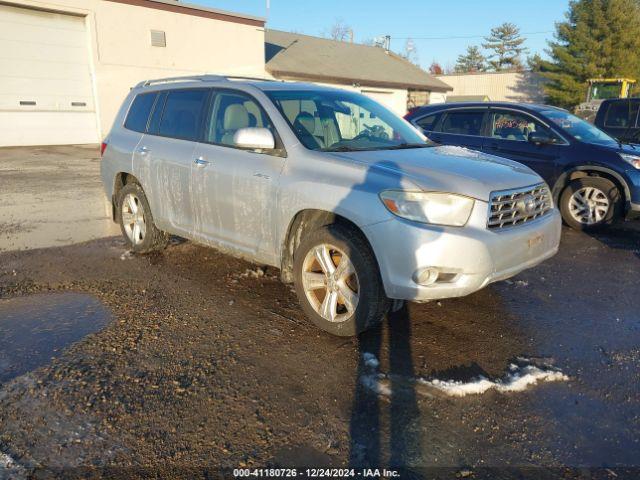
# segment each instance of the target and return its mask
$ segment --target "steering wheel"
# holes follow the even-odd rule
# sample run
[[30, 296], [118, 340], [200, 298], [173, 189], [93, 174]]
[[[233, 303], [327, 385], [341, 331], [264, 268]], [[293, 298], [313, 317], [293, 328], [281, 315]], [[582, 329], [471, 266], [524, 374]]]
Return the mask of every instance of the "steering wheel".
[[361, 132], [352, 139], [352, 141], [355, 141], [363, 139], [371, 139], [371, 136], [369, 132]]

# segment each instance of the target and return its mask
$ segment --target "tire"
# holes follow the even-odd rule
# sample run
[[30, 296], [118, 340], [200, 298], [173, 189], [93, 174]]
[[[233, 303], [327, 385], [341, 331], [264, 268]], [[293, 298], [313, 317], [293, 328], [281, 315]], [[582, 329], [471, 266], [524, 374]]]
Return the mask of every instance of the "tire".
[[[155, 226], [148, 201], [142, 187], [136, 183], [129, 183], [120, 190], [117, 200], [117, 210], [116, 215], [121, 228], [122, 233], [129, 247], [133, 252], [143, 254], [163, 250], [167, 246], [169, 237], [166, 233], [160, 230]], [[137, 213], [131, 210], [137, 209]], [[135, 229], [137, 224], [138, 230]]]
[[[362, 234], [354, 228], [337, 224], [332, 224], [307, 233], [294, 253], [294, 282], [297, 295], [302, 308], [309, 319], [320, 329], [337, 336], [354, 336], [379, 324], [389, 309], [390, 302], [385, 294], [376, 259], [368, 243]], [[334, 275], [327, 275], [318, 258], [322, 258], [324, 264], [335, 269]], [[345, 255], [349, 263], [344, 263], [347, 274], [339, 276]], [[326, 301], [330, 308], [334, 297], [336, 308], [322, 309]], [[357, 294], [357, 301], [352, 302], [351, 311], [348, 306], [351, 302], [347, 298], [354, 301], [353, 293]], [[334, 320], [329, 320], [332, 311], [335, 316]], [[316, 290], [310, 290], [310, 286], [315, 286]], [[354, 272], [348, 277], [349, 270]], [[323, 311], [329, 314], [323, 316]]]
[[[560, 208], [564, 222], [573, 229], [585, 231], [594, 231], [609, 225], [620, 215], [621, 201], [620, 193], [614, 183], [607, 179], [600, 177], [584, 177], [572, 181], [564, 190], [560, 198]], [[584, 199], [595, 207], [586, 206], [580, 212], [578, 205], [584, 205]], [[607, 206], [606, 213], [604, 209], [605, 202]]]

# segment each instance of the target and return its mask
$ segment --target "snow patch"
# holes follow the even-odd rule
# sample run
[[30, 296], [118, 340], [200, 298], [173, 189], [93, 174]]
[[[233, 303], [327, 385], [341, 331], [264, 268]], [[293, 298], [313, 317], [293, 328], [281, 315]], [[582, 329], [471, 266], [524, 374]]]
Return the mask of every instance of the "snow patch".
[[9, 455], [0, 452], [0, 468], [13, 468], [17, 465]]
[[431, 380], [419, 379], [419, 383], [436, 389], [450, 396], [461, 397], [468, 395], [482, 394], [491, 389], [494, 389], [501, 393], [516, 392], [520, 392], [526, 390], [529, 386], [544, 382], [566, 381], [570, 378], [558, 370], [547, 367], [543, 368], [533, 365], [523, 365], [511, 364], [508, 372], [503, 379], [494, 380], [490, 380], [482, 376], [475, 378], [468, 382], [435, 379]]
[[125, 251], [125, 252], [121, 254], [120, 259], [123, 260], [131, 259], [134, 255], [132, 251]]
[[363, 355], [364, 364], [368, 367], [372, 369], [377, 369], [379, 366], [379, 361], [375, 355], [371, 353], [367, 352], [366, 351]]
[[360, 378], [360, 382], [368, 389], [377, 394], [385, 396], [389, 396], [393, 393], [386, 379], [386, 376], [378, 371], [379, 365], [379, 359], [373, 354], [368, 352], [364, 352], [362, 358], [366, 371]]
[[380, 360], [372, 353], [366, 352], [362, 356], [364, 371], [360, 378], [361, 384], [374, 393], [385, 396], [390, 396], [393, 390], [390, 383], [403, 387], [419, 386], [418, 393], [426, 396], [430, 396], [429, 390], [436, 390], [453, 397], [461, 397], [482, 394], [492, 389], [502, 393], [524, 392], [528, 387], [545, 382], [569, 381], [569, 377], [559, 370], [548, 365], [534, 365], [531, 360], [524, 358], [518, 358], [516, 363], [511, 364], [504, 378], [492, 380], [484, 376], [479, 376], [467, 381], [415, 378], [408, 378], [385, 374], [379, 371]]

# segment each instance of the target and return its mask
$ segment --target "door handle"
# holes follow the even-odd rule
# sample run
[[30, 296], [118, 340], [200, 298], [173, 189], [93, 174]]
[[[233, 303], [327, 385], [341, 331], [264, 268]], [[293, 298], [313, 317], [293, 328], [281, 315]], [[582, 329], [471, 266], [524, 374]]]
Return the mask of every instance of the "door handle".
[[147, 146], [142, 146], [139, 150], [140, 155], [147, 155], [150, 151]]
[[211, 162], [206, 161], [203, 157], [198, 157], [198, 158], [194, 160], [195, 165], [200, 168], [203, 168], [207, 166]]

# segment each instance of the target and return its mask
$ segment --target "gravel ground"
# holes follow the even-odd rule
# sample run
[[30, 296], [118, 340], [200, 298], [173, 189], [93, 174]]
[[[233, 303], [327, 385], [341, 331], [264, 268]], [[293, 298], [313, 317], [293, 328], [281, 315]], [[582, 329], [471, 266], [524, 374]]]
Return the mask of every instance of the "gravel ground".
[[[399, 466], [414, 478], [640, 478], [640, 319], [637, 286], [640, 269], [640, 222], [628, 222], [595, 237], [565, 229], [560, 253], [555, 258], [506, 282], [495, 284], [466, 298], [408, 306], [392, 314], [381, 328], [351, 340], [322, 334], [305, 320], [290, 287], [279, 282], [276, 272], [176, 239], [162, 255], [131, 256], [118, 236], [93, 240], [116, 230], [95, 202], [95, 217], [83, 219], [73, 212], [67, 222], [46, 223], [51, 214], [41, 210], [38, 222], [22, 222], [17, 204], [6, 204], [9, 190], [0, 191], [0, 249], [12, 249], [0, 254], [0, 478], [64, 478], [213, 478], [231, 473], [220, 468], [280, 466]], [[51, 198], [54, 211], [65, 206], [75, 187], [65, 187], [69, 161], [83, 172], [78, 187], [83, 196], [94, 198], [99, 189], [95, 151], [76, 147], [31, 150], [3, 149], [1, 171], [13, 175], [14, 191], [44, 200]], [[513, 364], [559, 376], [555, 381], [529, 385], [521, 391], [504, 391]], [[461, 397], [450, 396], [434, 386], [447, 381], [472, 382], [481, 376], [495, 388]], [[25, 154], [32, 172], [25, 176], [12, 166]], [[47, 153], [50, 170], [38, 167], [37, 155]], [[49, 227], [66, 232], [64, 236], [47, 235]], [[76, 239], [89, 242], [65, 246]]]
[[[351, 340], [327, 336], [306, 322], [289, 287], [278, 282], [276, 270], [264, 269], [187, 242], [174, 242], [162, 255], [130, 256], [117, 237], [66, 247], [0, 254], [0, 306], [33, 295], [55, 295], [68, 309], [69, 295], [90, 296], [111, 314], [109, 325], [66, 346], [64, 334], [49, 363], [5, 382], [0, 390], [0, 449], [23, 468], [40, 467], [68, 475], [88, 473], [75, 468], [89, 466], [123, 468], [127, 475], [143, 472], [170, 477], [226, 468], [275, 465], [398, 465], [409, 468], [444, 467], [475, 475], [485, 467], [546, 467], [535, 474], [562, 475], [561, 466], [618, 468], [637, 465], [640, 455], [639, 356], [640, 325], [635, 287], [640, 264], [637, 225], [629, 224], [597, 238], [566, 230], [560, 255], [544, 265], [463, 299], [412, 305], [390, 316], [383, 328]], [[479, 375], [500, 379], [519, 356], [563, 370], [570, 380], [535, 385], [522, 392], [504, 393], [492, 390], [456, 399], [417, 383], [418, 378], [467, 380]], [[372, 365], [363, 361], [363, 353], [374, 354], [393, 394], [377, 395], [359, 381]], [[15, 363], [24, 363], [31, 354], [6, 344]], [[53, 336], [59, 325], [48, 317], [44, 322]], [[97, 322], [84, 311], [88, 331]], [[34, 335], [43, 329], [35, 324]]]

